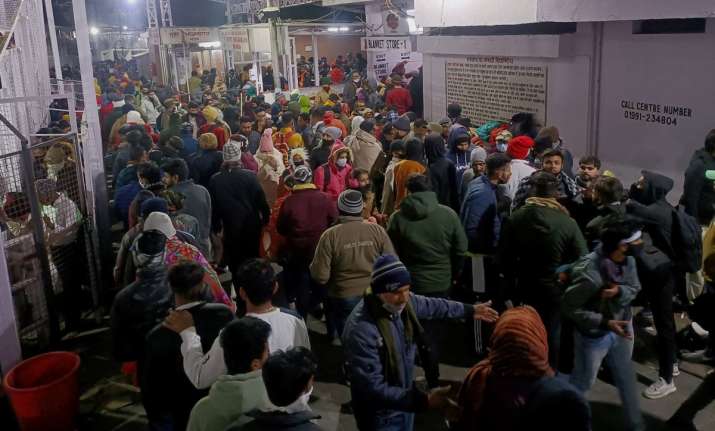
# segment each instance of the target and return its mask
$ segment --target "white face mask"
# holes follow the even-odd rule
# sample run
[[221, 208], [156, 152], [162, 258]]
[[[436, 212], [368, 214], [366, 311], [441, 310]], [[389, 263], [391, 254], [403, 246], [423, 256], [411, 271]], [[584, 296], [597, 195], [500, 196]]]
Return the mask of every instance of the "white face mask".
[[402, 311], [405, 309], [407, 304], [405, 303], [398, 305], [396, 305], [388, 303], [383, 303], [383, 308], [393, 315], [401, 315]]
[[507, 151], [508, 145], [507, 143], [498, 143], [497, 142], [496, 147], [497, 152], [504, 153]]
[[347, 164], [347, 158], [341, 158], [336, 160], [336, 165], [339, 167], [345, 167]]

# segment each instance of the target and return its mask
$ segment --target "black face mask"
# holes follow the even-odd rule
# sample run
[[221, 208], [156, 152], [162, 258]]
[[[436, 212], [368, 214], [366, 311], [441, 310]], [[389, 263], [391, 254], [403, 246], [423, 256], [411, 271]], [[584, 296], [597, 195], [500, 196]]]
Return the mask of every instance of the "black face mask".
[[644, 247], [643, 243], [639, 244], [629, 244], [628, 250], [627, 250], [625, 254], [629, 256], [637, 257], [641, 255], [643, 251]]

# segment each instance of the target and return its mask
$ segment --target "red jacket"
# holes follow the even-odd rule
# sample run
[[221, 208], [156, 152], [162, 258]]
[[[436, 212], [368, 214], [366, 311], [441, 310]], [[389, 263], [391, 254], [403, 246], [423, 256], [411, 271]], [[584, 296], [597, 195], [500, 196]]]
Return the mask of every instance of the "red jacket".
[[411, 109], [413, 105], [413, 101], [411, 96], [409, 90], [402, 87], [395, 87], [387, 93], [386, 98], [386, 103], [388, 107], [393, 106], [396, 108], [399, 115], [403, 115], [406, 111], [407, 112]]
[[288, 251], [294, 256], [303, 256], [308, 260], [312, 259], [319, 240], [323, 232], [337, 221], [338, 216], [336, 204], [329, 196], [309, 184], [304, 186], [298, 186], [284, 201], [279, 213], [277, 223], [277, 231], [286, 238]]
[[227, 141], [226, 132], [222, 126], [218, 124], [204, 124], [199, 131], [199, 135], [206, 133], [212, 133], [216, 136], [218, 144], [218, 150], [222, 151], [223, 147]]

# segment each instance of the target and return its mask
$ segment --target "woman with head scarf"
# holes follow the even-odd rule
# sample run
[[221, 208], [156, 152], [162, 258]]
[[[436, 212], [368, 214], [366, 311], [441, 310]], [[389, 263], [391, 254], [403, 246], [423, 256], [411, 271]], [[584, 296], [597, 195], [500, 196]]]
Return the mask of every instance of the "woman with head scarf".
[[405, 145], [406, 153], [405, 159], [395, 165], [394, 176], [395, 209], [398, 209], [402, 201], [407, 196], [407, 190], [406, 186], [408, 178], [414, 174], [423, 174], [426, 170], [424, 159], [424, 147], [422, 143], [419, 139], [413, 138], [406, 141]]
[[431, 181], [433, 191], [437, 194], [437, 197], [440, 204], [448, 206], [458, 212], [459, 210], [456, 167], [452, 161], [446, 158], [446, 150], [444, 140], [440, 134], [432, 133], [425, 138], [424, 144], [428, 167], [427, 169], [428, 175]]
[[258, 163], [259, 172], [258, 173], [258, 179], [264, 191], [269, 206], [272, 206], [277, 197], [278, 186], [281, 175], [285, 169], [283, 154], [278, 150], [274, 146], [272, 138], [272, 129], [268, 128], [263, 132], [260, 143], [259, 149], [255, 157]]
[[461, 387], [458, 398], [460, 408], [458, 429], [466, 431], [487, 429], [505, 431], [535, 429], [591, 431], [591, 418], [589, 405], [580, 393], [564, 380], [554, 378], [554, 372], [549, 365], [547, 337], [545, 328], [536, 310], [528, 306], [507, 310], [496, 323], [490, 342], [491, 348], [487, 358], [477, 364], [470, 370]]

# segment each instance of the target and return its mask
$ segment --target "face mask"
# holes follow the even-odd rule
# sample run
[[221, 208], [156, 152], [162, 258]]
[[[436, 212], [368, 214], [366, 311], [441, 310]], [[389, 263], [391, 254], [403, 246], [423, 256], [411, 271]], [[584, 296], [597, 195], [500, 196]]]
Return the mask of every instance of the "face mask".
[[300, 161], [294, 161], [294, 166], [302, 166], [306, 163], [302, 160], [298, 160]]
[[353, 80], [354, 83], [356, 84], [360, 84], [360, 80], [358, 78], [357, 80]]
[[341, 168], [346, 166], [347, 164], [347, 159], [345, 158], [341, 158], [336, 161], [336, 165]]
[[497, 152], [501, 153], [505, 153], [507, 151], [508, 145], [507, 143], [498, 143], [497, 142], [496, 147]]
[[400, 304], [401, 305], [396, 305], [388, 303], [383, 303], [383, 308], [389, 312], [390, 314], [397, 315], [401, 315], [402, 311], [406, 308], [406, 303]]
[[626, 251], [625, 255], [636, 257], [641, 255], [643, 251], [644, 247], [643, 243], [639, 244], [629, 244], [628, 250]]

